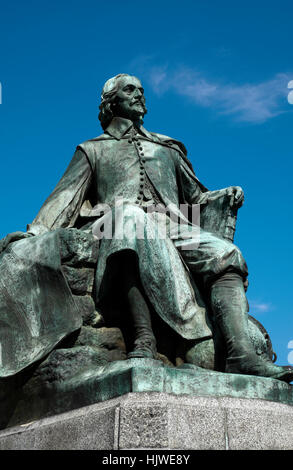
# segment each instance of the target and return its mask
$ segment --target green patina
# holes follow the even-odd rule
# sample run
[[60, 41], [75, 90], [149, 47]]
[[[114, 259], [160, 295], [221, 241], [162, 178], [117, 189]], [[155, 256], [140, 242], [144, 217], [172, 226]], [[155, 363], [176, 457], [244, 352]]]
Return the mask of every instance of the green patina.
[[[25, 233], [17, 232], [9, 235], [0, 242], [0, 341], [1, 345], [0, 392], [4, 401], [9, 389], [15, 396], [8, 398], [10, 414], [23, 403], [27, 407], [27, 390], [33, 397], [36, 416], [49, 407], [57, 412], [114, 397], [132, 391], [163, 391], [168, 393], [259, 398], [292, 404], [291, 386], [287, 385], [293, 378], [292, 367], [273, 364], [273, 351], [268, 334], [256, 320], [248, 316], [248, 305], [245, 293], [247, 286], [247, 267], [241, 252], [233, 243], [237, 212], [244, 198], [242, 189], [237, 186], [211, 191], [199, 182], [187, 157], [185, 146], [178, 140], [146, 130], [142, 124], [146, 112], [144, 91], [139, 80], [128, 75], [120, 75], [107, 81], [103, 90], [99, 115], [104, 133], [79, 145], [65, 173]], [[118, 327], [122, 337], [112, 336], [107, 331]], [[200, 210], [200, 222], [192, 217], [194, 206]], [[70, 376], [68, 363], [74, 370], [80, 366], [80, 374]], [[63, 370], [56, 362], [56, 350], [63, 359]], [[137, 235], [137, 226], [143, 229], [143, 237]], [[108, 228], [111, 236], [101, 237]], [[163, 227], [166, 231], [165, 238], [160, 236]], [[126, 225], [129, 230], [118, 236]]]
[[[220, 398], [225, 397], [255, 399], [278, 402], [284, 404], [293, 405], [293, 392], [292, 387], [284, 382], [274, 379], [244, 375], [229, 374], [202, 369], [192, 365], [185, 364], [180, 367], [170, 367], [151, 359], [136, 359], [124, 361], [116, 361], [106, 365], [95, 368], [91, 367], [65, 381], [28, 383], [22, 389], [16, 405], [10, 405], [11, 413], [4, 423], [2, 414], [2, 426], [13, 426], [18, 424], [32, 421], [96, 403], [123, 396], [128, 393], [161, 392], [177, 395]], [[6, 407], [10, 407], [7, 402]]]

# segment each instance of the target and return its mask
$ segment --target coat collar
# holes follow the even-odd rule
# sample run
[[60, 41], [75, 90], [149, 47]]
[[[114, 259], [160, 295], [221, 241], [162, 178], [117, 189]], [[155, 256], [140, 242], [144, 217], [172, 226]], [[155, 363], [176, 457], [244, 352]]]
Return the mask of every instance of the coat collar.
[[[114, 137], [115, 139], [120, 140], [130, 129], [133, 125], [132, 121], [125, 118], [119, 117], [114, 117], [109, 125], [105, 131], [107, 133]], [[140, 132], [147, 137], [147, 138], [152, 139], [152, 137], [150, 133], [142, 126], [140, 126], [139, 131]]]

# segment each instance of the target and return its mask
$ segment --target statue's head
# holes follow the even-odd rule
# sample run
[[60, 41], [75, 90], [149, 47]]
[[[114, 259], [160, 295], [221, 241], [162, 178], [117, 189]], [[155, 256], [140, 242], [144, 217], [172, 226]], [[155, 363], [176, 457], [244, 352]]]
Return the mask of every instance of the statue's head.
[[145, 104], [144, 90], [139, 79], [133, 76], [126, 74], [120, 74], [106, 81], [102, 91], [99, 117], [103, 129], [105, 130], [110, 123], [113, 117], [123, 117], [129, 119], [138, 124], [142, 124], [143, 118], [147, 111]]

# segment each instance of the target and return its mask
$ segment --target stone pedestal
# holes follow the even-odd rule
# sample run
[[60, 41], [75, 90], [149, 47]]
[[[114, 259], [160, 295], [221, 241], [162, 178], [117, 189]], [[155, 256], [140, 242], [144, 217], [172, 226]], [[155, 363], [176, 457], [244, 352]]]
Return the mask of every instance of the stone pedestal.
[[95, 367], [90, 363], [88, 370], [83, 370], [72, 377], [62, 380], [58, 376], [54, 382], [44, 381], [39, 384], [30, 381], [18, 394], [8, 407], [4, 401], [0, 401], [0, 421], [6, 413], [6, 421], [1, 427], [5, 428], [20, 425], [95, 404], [108, 401], [131, 393], [156, 392], [165, 393], [180, 397], [223, 397], [238, 398], [255, 399], [274, 402], [293, 406], [293, 387], [279, 380], [245, 375], [229, 374], [207, 370], [187, 364], [177, 367], [169, 367], [161, 362], [150, 359], [133, 359], [113, 362], [101, 367]]
[[157, 449], [161, 450], [208, 449], [215, 450], [236, 449], [293, 449], [293, 407], [289, 405], [257, 399], [214, 397], [196, 397], [154, 392], [144, 392], [140, 393], [128, 393], [123, 396], [23, 425], [0, 431], [0, 450], [35, 449], [58, 450], [62, 449], [107, 450]]
[[186, 364], [179, 367], [170, 367], [152, 359], [133, 359], [125, 361], [116, 361], [101, 367], [92, 366], [70, 379], [44, 383], [39, 386], [24, 387], [16, 403], [9, 412], [5, 430], [0, 431], [0, 449], [75, 449], [96, 450], [159, 449], [163, 450], [220, 449], [293, 449], [293, 387], [279, 380], [210, 371]]

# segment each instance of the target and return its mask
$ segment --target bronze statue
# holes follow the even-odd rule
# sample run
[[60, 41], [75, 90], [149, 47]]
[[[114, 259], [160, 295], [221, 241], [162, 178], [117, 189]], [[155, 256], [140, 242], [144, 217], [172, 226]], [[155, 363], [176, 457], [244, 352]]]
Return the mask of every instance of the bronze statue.
[[[82, 322], [62, 270], [62, 262], [68, 255], [68, 234], [74, 228], [92, 238], [94, 246], [99, 239], [93, 296], [97, 307], [104, 317], [106, 325], [126, 323], [131, 331], [127, 358], [157, 358], [156, 344], [159, 340], [159, 332], [153, 324], [159, 318], [184, 341], [194, 341], [211, 335], [221, 343], [224, 357], [223, 372], [245, 374], [274, 378], [289, 382], [293, 380], [293, 367], [274, 365], [271, 356], [256, 348], [249, 333], [248, 306], [245, 293], [248, 272], [245, 261], [240, 251], [232, 242], [237, 210], [244, 201], [242, 188], [235, 186], [210, 192], [196, 178], [183, 144], [175, 139], [148, 131], [143, 126], [143, 119], [146, 112], [144, 93], [141, 83], [136, 77], [120, 74], [106, 82], [103, 89], [99, 117], [104, 133], [79, 145], [64, 175], [28, 229], [27, 233], [16, 232], [2, 241], [0, 268], [2, 278], [0, 310], [3, 318], [0, 328], [0, 339], [2, 347], [2, 377], [12, 375], [44, 357], [65, 337], [80, 328]], [[193, 205], [200, 205], [202, 223], [200, 227], [190, 217]], [[157, 235], [163, 220], [167, 231], [166, 238]], [[137, 237], [137, 226], [143, 229], [143, 237]], [[127, 233], [117, 237], [127, 224]], [[106, 231], [106, 224], [111, 235], [105, 236]], [[82, 238], [78, 245], [82, 252]]]

